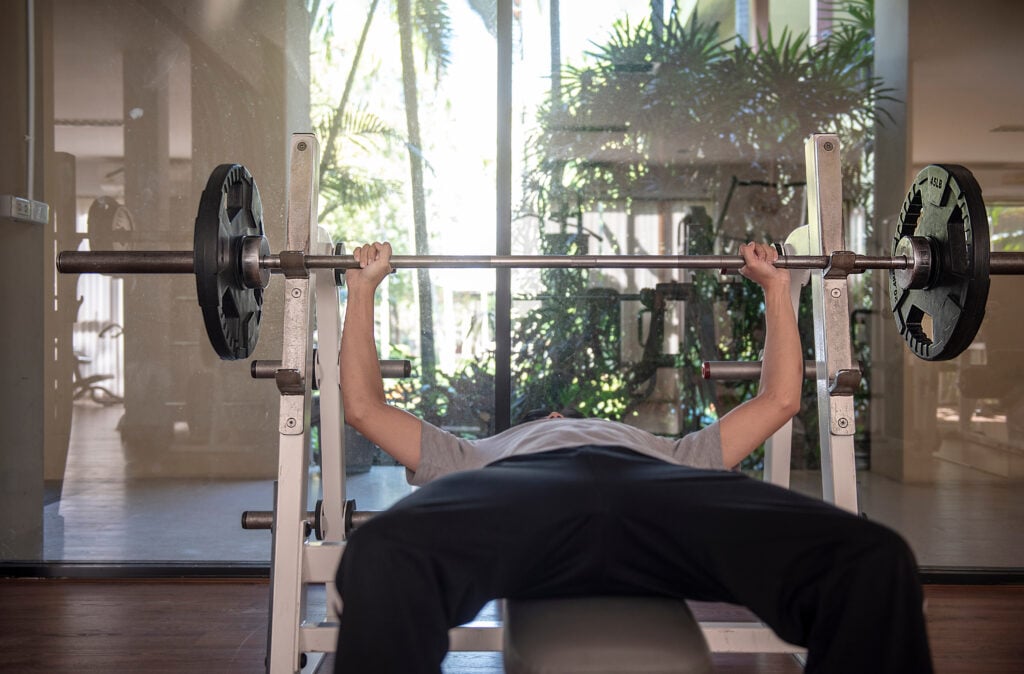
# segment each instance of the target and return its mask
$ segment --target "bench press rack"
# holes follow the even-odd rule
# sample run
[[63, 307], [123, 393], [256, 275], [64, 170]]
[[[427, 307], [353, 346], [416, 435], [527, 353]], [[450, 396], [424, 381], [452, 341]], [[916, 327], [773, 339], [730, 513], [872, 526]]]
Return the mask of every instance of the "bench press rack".
[[[272, 674], [317, 670], [324, 654], [335, 650], [339, 598], [333, 583], [345, 542], [346, 522], [354, 517], [345, 496], [344, 433], [336, 355], [340, 344], [340, 311], [334, 270], [306, 268], [302, 255], [333, 254], [333, 244], [316, 223], [318, 142], [312, 134], [295, 134], [291, 140], [285, 252], [280, 255], [285, 297], [282, 357], [280, 363], [253, 362], [253, 374], [275, 379], [280, 392], [278, 472], [272, 521], [273, 537], [267, 671]], [[810, 280], [813, 294], [818, 405], [822, 415], [821, 432], [823, 494], [825, 499], [852, 512], [858, 512], [853, 444], [854, 428], [853, 395], [861, 376], [852, 359], [847, 275], [854, 270], [834, 263], [848, 258], [844, 253], [839, 142], [835, 135], [823, 134], [810, 137], [806, 146], [810, 223], [791, 232], [786, 242], [786, 254], [829, 255], [834, 262], [821, 272], [794, 269], [793, 300], [797, 306], [801, 286]], [[712, 651], [802, 653], [801, 649], [784, 642], [761, 623], [705, 623], [700, 626]], [[323, 499], [316, 512], [318, 540], [312, 540], [308, 496], [309, 427], [315, 356], [321, 401], [321, 447]], [[503, 642], [501, 625], [474, 623], [451, 630], [451, 651], [501, 651]], [[788, 488], [792, 421], [766, 442], [765, 479]], [[327, 587], [326, 618], [321, 621], [306, 621], [306, 586], [321, 585]], [[313, 349], [314, 326], [318, 332], [318, 349]]]

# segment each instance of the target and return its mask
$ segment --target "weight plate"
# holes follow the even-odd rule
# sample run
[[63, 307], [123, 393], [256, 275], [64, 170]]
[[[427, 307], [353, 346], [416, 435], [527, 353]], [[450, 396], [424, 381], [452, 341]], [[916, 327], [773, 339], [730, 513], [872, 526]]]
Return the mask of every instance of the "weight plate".
[[932, 165], [925, 168], [916, 176], [904, 202], [892, 245], [893, 256], [905, 236], [924, 237], [930, 242], [936, 267], [929, 276], [928, 287], [921, 289], [904, 288], [898, 283], [896, 270], [889, 271], [889, 287], [891, 306], [899, 333], [918, 357], [932, 361], [948, 360], [956, 357], [972, 343], [983, 320], [990, 282], [989, 275], [990, 246], [987, 214], [980, 187], [969, 169], [956, 165]]
[[133, 219], [128, 209], [112, 197], [104, 196], [93, 201], [88, 211], [87, 220], [88, 237], [90, 241], [90, 249], [94, 251], [122, 251], [129, 250], [134, 228]]
[[225, 360], [247, 359], [254, 350], [258, 340], [262, 315], [263, 289], [246, 287], [241, 262], [243, 243], [246, 237], [263, 237], [264, 232], [261, 202], [257, 186], [250, 172], [241, 164], [223, 164], [214, 169], [201, 196], [194, 229], [194, 266], [198, 298], [209, 340], [219, 357]]

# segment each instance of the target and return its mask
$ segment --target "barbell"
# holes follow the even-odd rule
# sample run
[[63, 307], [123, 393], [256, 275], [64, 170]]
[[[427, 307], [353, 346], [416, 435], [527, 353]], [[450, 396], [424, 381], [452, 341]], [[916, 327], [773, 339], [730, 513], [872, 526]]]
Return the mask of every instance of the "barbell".
[[[987, 214], [978, 183], [968, 169], [954, 165], [930, 165], [917, 174], [903, 204], [893, 239], [891, 256], [866, 256], [838, 250], [826, 255], [782, 255], [774, 264], [780, 268], [822, 270], [830, 279], [871, 270], [888, 270], [890, 300], [899, 333], [917, 356], [927, 360], [946, 360], [956, 357], [973, 341], [984, 317], [990, 274], [1024, 274], [1024, 253], [990, 252]], [[315, 269], [345, 270], [358, 266], [354, 258], [337, 255], [310, 255], [298, 250], [272, 254], [264, 230], [259, 190], [250, 172], [240, 164], [222, 164], [213, 171], [201, 196], [194, 227], [193, 251], [62, 251], [55, 262], [60, 273], [157, 274], [194, 274], [206, 331], [216, 353], [224, 360], [246, 359], [253, 353], [259, 337], [264, 293], [272, 273], [303, 277]], [[742, 256], [714, 255], [615, 256], [611, 255], [532, 256], [522, 255], [487, 256], [395, 255], [391, 261], [394, 268], [654, 268], [736, 270], [744, 264]]]

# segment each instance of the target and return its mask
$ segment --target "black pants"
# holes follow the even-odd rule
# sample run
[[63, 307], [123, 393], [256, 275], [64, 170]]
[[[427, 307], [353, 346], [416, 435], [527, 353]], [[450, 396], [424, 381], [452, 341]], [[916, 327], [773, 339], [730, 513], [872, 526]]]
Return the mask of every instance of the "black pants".
[[671, 465], [624, 449], [585, 447], [508, 459], [482, 469], [453, 474], [424, 486], [353, 532], [336, 577], [343, 602], [336, 661], [338, 673], [437, 673], [448, 648], [447, 629], [468, 621], [491, 599], [595, 595], [658, 595], [745, 605], [786, 641], [808, 647], [807, 673], [932, 672], [915, 559], [905, 542], [893, 531], [820, 501], [733, 472], [701, 470]]

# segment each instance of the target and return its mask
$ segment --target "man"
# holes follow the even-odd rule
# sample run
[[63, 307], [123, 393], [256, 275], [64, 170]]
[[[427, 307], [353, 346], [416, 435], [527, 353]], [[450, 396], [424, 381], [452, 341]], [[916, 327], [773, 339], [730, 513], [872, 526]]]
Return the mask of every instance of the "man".
[[784, 640], [808, 647], [807, 672], [931, 672], [915, 558], [896, 533], [826, 503], [729, 471], [799, 410], [803, 360], [790, 293], [790, 273], [773, 265], [778, 253], [768, 244], [743, 245], [744, 274], [764, 290], [766, 334], [759, 393], [702, 430], [673, 440], [607, 420], [566, 418], [557, 412], [476, 442], [457, 438], [385, 402], [373, 331], [374, 293], [390, 270], [391, 245], [377, 242], [354, 250], [360, 269], [347, 271], [348, 298], [340, 358], [342, 391], [347, 421], [406, 467], [410, 483], [424, 486], [352, 533], [336, 577], [343, 602], [336, 659], [338, 672], [437, 673], [448, 647], [447, 629], [468, 621], [491, 599], [595, 595], [656, 595], [740, 604], [752, 610]]

